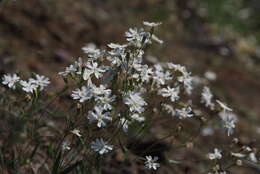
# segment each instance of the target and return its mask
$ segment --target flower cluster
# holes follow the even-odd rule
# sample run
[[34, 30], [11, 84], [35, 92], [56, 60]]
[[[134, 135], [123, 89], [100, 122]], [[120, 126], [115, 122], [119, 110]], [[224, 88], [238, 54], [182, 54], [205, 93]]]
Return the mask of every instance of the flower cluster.
[[[144, 22], [143, 24], [150, 29], [147, 31], [143, 28], [131, 28], [125, 33], [126, 43], [122, 44], [114, 43], [107, 44], [107, 50], [98, 49], [94, 44], [87, 44], [82, 49], [86, 55], [65, 68], [65, 71], [59, 73], [66, 83], [73, 81], [73, 85], [69, 85], [69, 95], [73, 100], [84, 117], [83, 117], [88, 124], [88, 139], [91, 142], [84, 141], [84, 132], [79, 130], [82, 127], [70, 120], [71, 128], [79, 128], [79, 129], [69, 129], [71, 134], [75, 137], [94, 154], [98, 156], [106, 154], [112, 151], [117, 147], [112, 140], [117, 137], [117, 133], [122, 130], [123, 135], [127, 134], [131, 135], [131, 126], [141, 125], [142, 130], [145, 126], [146, 120], [152, 120], [150, 116], [152, 112], [160, 114], [169, 115], [180, 122], [197, 120], [204, 121], [196, 111], [197, 111], [191, 99], [191, 95], [195, 89], [194, 83], [195, 79], [189, 71], [184, 66], [170, 62], [149, 64], [145, 60], [145, 49], [154, 42], [163, 43], [158, 37], [154, 35], [155, 27], [158, 27], [162, 23]], [[206, 108], [218, 113], [222, 128], [227, 131], [228, 136], [232, 135], [236, 126], [237, 117], [227, 105], [216, 99], [208, 85], [202, 89], [200, 101]], [[50, 83], [49, 78], [37, 74], [26, 81], [21, 79], [17, 74], [5, 74], [2, 79], [2, 84], [12, 89], [19, 88], [27, 93], [33, 93], [44, 90]], [[145, 168], [150, 169], [157, 170], [160, 166], [158, 157], [154, 157], [147, 155], [144, 164]], [[232, 157], [241, 158], [247, 157], [253, 161], [257, 161], [255, 154], [252, 150], [244, 153], [234, 152], [230, 153]], [[207, 155], [208, 159], [217, 163], [222, 157], [223, 152], [216, 148], [213, 153]], [[65, 140], [67, 136], [64, 136], [64, 140], [61, 144], [62, 152], [73, 150], [73, 144]], [[106, 134], [110, 134], [112, 131], [114, 136], [106, 140]], [[155, 97], [157, 104], [153, 104], [149, 97]], [[99, 132], [106, 131], [104, 134], [91, 134], [95, 131]], [[216, 167], [215, 172], [225, 172]], [[122, 143], [119, 138], [118, 142]]]
[[50, 84], [49, 78], [41, 75], [36, 74], [35, 77], [36, 78], [30, 78], [26, 81], [24, 80], [20, 80], [20, 77], [16, 74], [10, 75], [12, 74], [7, 74], [3, 76], [2, 80], [2, 84], [3, 84], [7, 86], [12, 89], [16, 89], [17, 85], [18, 86], [24, 91], [27, 93], [32, 93], [36, 91], [41, 91]]

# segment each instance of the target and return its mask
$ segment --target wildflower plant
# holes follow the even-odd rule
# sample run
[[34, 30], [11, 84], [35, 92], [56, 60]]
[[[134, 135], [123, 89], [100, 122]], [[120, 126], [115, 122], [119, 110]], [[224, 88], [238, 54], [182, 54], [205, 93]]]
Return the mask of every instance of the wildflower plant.
[[[222, 173], [235, 163], [237, 159], [244, 158], [257, 163], [258, 161], [254, 150], [239, 146], [238, 139], [235, 143], [232, 139], [238, 121], [237, 117], [227, 105], [216, 99], [209, 87], [205, 86], [201, 92], [201, 96], [198, 103], [205, 105], [204, 109], [213, 115], [202, 115], [197, 113], [202, 110], [200, 105], [192, 101], [192, 96], [196, 86], [193, 85], [193, 76], [184, 66], [170, 62], [164, 62], [153, 64], [147, 63], [145, 58], [147, 49], [155, 42], [160, 44], [164, 43], [154, 33], [156, 29], [161, 23], [144, 22], [144, 24], [148, 28], [147, 32], [144, 28], [131, 28], [125, 33], [126, 44], [111, 43], [107, 45], [107, 50], [98, 49], [94, 44], [88, 44], [82, 48], [86, 56], [79, 59], [57, 74], [64, 79], [65, 85], [63, 89], [54, 94], [49, 94], [45, 90], [52, 81], [47, 77], [37, 74], [27, 80], [23, 80], [18, 74], [7, 74], [2, 77], [2, 85], [1, 92], [11, 89], [10, 94], [17, 95], [17, 99], [22, 96], [26, 98], [25, 105], [7, 106], [5, 113], [9, 116], [21, 120], [22, 127], [18, 131], [18, 136], [22, 133], [39, 142], [35, 144], [24, 139], [29, 148], [22, 152], [26, 161], [16, 157], [17, 172], [26, 166], [27, 162], [32, 163], [35, 155], [41, 156], [39, 150], [49, 155], [42, 157], [47, 165], [41, 170], [51, 170], [53, 174], [68, 173], [75, 170], [87, 171], [91, 173], [102, 173], [102, 166], [108, 157], [120, 150], [123, 155], [123, 162], [132, 159], [137, 165], [141, 160], [143, 169], [158, 170], [161, 166], [170, 164], [163, 162], [159, 155], [147, 154], [154, 146], [153, 142], [140, 153], [136, 154], [130, 152], [136, 144], [134, 140], [140, 141], [152, 133], [157, 139], [175, 147], [192, 147], [202, 128], [210, 125], [213, 120], [217, 120], [218, 126], [227, 132], [219, 132], [224, 136], [228, 135], [232, 147], [232, 151], [218, 149], [221, 145], [204, 151], [204, 155], [200, 156], [202, 163], [206, 158], [207, 162], [204, 168], [213, 173]], [[198, 126], [198, 134], [190, 133], [183, 128]], [[2, 100], [3, 105], [12, 99], [13, 105], [17, 100], [5, 95]], [[220, 161], [225, 157], [231, 159], [228, 166]], [[154, 129], [163, 131], [164, 136], [154, 133]], [[170, 161], [175, 161], [172, 156], [165, 156]], [[12, 108], [18, 110], [19, 114], [13, 114]], [[171, 124], [161, 125], [160, 121], [165, 121]], [[30, 106], [26, 106], [28, 101], [33, 101]], [[185, 160], [180, 160], [175, 163], [185, 163]], [[130, 154], [136, 158], [131, 158]], [[213, 148], [214, 152], [210, 153]]]

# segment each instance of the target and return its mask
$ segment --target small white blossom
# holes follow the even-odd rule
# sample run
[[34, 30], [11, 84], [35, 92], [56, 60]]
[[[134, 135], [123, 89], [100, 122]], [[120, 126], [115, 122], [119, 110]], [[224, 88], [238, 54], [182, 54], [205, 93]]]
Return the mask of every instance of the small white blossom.
[[102, 128], [100, 127], [104, 127], [106, 126], [106, 122], [109, 121], [113, 120], [112, 119], [109, 115], [109, 112], [103, 112], [105, 111], [101, 108], [96, 106], [94, 108], [94, 113], [93, 111], [89, 111], [88, 115], [88, 119], [92, 122], [93, 121], [97, 121], [97, 127]]
[[95, 86], [96, 85], [92, 85], [93, 93], [95, 96], [100, 95], [110, 95], [111, 93], [111, 89], [107, 89], [106, 86], [101, 84], [99, 87]]
[[74, 65], [70, 65], [68, 68], [67, 66], [64, 72], [59, 72], [58, 74], [63, 76], [67, 76], [68, 74], [72, 74], [76, 72], [77, 71], [77, 67]]
[[190, 106], [186, 107], [185, 107], [181, 109], [176, 109], [176, 115], [181, 119], [183, 119], [193, 117], [193, 115], [192, 110]]
[[93, 95], [93, 93], [92, 89], [88, 87], [88, 88], [84, 86], [82, 86], [81, 89], [77, 88], [76, 90], [72, 91], [72, 94], [71, 95], [74, 100], [80, 100], [78, 101], [82, 103], [85, 102], [87, 100], [91, 99]]
[[145, 117], [143, 117], [136, 113], [133, 114], [129, 116], [134, 120], [138, 122], [144, 122], [145, 121]]
[[101, 96], [96, 96], [95, 99], [97, 101], [97, 105], [105, 110], [112, 110], [112, 106], [111, 104], [114, 100], [115, 102], [115, 96], [105, 95]]
[[89, 78], [90, 78], [92, 74], [98, 79], [101, 77], [102, 77], [102, 73], [104, 73], [106, 71], [104, 67], [98, 67], [98, 63], [96, 62], [87, 62], [86, 67], [88, 67], [84, 70], [83, 75], [83, 79], [85, 80], [89, 80]]
[[168, 71], [164, 71], [164, 70], [160, 64], [156, 64], [155, 66], [154, 64], [155, 69], [154, 73], [153, 78], [157, 85], [157, 86], [164, 85], [165, 85], [166, 81], [171, 80], [172, 80], [172, 77], [170, 72]]
[[201, 101], [203, 104], [204, 102], [206, 107], [211, 107], [209, 108], [214, 109], [214, 103], [212, 103], [212, 100], [213, 96], [209, 88], [208, 87], [204, 87], [201, 95]]
[[22, 85], [22, 89], [26, 92], [28, 93], [32, 93], [37, 90], [37, 86], [38, 87], [35, 83], [33, 83], [30, 81], [26, 82], [28, 81], [25, 81], [21, 80], [20, 83]]
[[140, 72], [140, 77], [142, 82], [149, 82], [149, 80], [150, 80], [153, 73], [152, 69], [147, 66], [149, 65], [143, 65]]
[[84, 53], [88, 54], [89, 57], [93, 59], [96, 59], [102, 55], [102, 51], [96, 48], [96, 45], [92, 43], [90, 43], [86, 45], [81, 49], [85, 52]]
[[162, 95], [164, 97], [170, 97], [171, 101], [174, 102], [179, 99], [179, 91], [180, 93], [179, 87], [173, 88], [172, 88], [168, 86], [166, 87], [168, 88], [163, 88], [158, 91], [158, 93]]
[[178, 64], [174, 64], [170, 62], [171, 63], [167, 63], [167, 65], [169, 69], [173, 69], [174, 71], [178, 71], [182, 73], [183, 75], [186, 71], [186, 68], [183, 66]]
[[129, 106], [131, 112], [135, 112], [142, 113], [144, 110], [144, 106], [148, 104], [144, 101], [144, 100], [140, 95], [140, 93], [132, 91], [130, 91], [124, 98], [124, 103]]
[[[127, 42], [128, 41], [137, 47], [141, 47], [142, 46], [142, 42], [144, 37], [148, 38], [149, 34], [150, 33], [145, 32], [143, 28], [139, 29], [135, 28], [130, 28], [129, 31], [128, 30], [125, 34]], [[145, 43], [149, 43], [149, 40], [147, 39], [143, 42]]]
[[2, 84], [6, 85], [10, 88], [12, 89], [16, 89], [16, 83], [19, 82], [20, 78], [20, 77], [16, 75], [18, 74], [12, 74], [14, 75], [8, 74], [6, 76], [5, 74], [3, 78], [2, 79]]
[[41, 75], [36, 74], [36, 79], [30, 78], [29, 80], [31, 83], [36, 85], [40, 90], [41, 91], [50, 84], [49, 78]]
[[179, 82], [183, 83], [186, 93], [190, 95], [193, 88], [192, 84], [193, 80], [193, 76], [192, 78], [191, 73], [189, 73], [185, 71], [186, 72], [183, 72], [182, 76], [180, 76], [177, 78]]
[[146, 156], [145, 167], [148, 169], [158, 170], [156, 169], [160, 167], [160, 164], [157, 162], [155, 161], [158, 161], [158, 157], [156, 155], [154, 158], [151, 156]]
[[102, 155], [109, 152], [109, 151], [113, 150], [113, 146], [112, 145], [108, 145], [108, 143], [101, 138], [97, 138], [94, 142], [91, 143], [91, 149], [92, 149], [96, 152], [97, 152], [101, 155]]
[[223, 110], [223, 111], [219, 113], [220, 118], [221, 117], [223, 124], [224, 129], [226, 129], [228, 134], [229, 137], [234, 131], [234, 129], [236, 125], [237, 120], [237, 116], [234, 114], [230, 112], [227, 112]]
[[214, 151], [214, 153], [210, 153], [209, 152], [208, 157], [210, 160], [221, 159], [222, 157], [221, 151], [219, 149], [215, 148]]

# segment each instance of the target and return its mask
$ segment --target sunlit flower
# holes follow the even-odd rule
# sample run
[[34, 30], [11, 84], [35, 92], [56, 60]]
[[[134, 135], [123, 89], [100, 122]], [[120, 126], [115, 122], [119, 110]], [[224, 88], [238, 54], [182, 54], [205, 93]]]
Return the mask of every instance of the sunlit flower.
[[6, 85], [10, 88], [12, 89], [16, 89], [16, 83], [19, 82], [20, 78], [20, 77], [16, 75], [18, 74], [12, 74], [14, 75], [8, 74], [6, 75], [4, 75], [2, 79], [2, 84]]

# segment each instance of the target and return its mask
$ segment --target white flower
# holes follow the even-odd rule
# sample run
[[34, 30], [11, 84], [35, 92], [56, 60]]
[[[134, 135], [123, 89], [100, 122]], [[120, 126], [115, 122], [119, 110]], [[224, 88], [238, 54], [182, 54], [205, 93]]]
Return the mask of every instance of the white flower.
[[224, 129], [226, 129], [228, 134], [229, 137], [234, 131], [235, 125], [236, 127], [235, 123], [237, 122], [237, 116], [234, 114], [230, 112], [227, 112], [223, 110], [223, 111], [219, 113], [220, 116], [222, 120]]
[[143, 117], [136, 113], [133, 114], [129, 116], [134, 120], [138, 122], [144, 122], [145, 121], [145, 117]]
[[[149, 33], [146, 32], [142, 29], [144, 28], [139, 29], [135, 28], [130, 28], [129, 31], [126, 32], [125, 35], [127, 39], [125, 39], [134, 45], [138, 47], [141, 47], [142, 43], [144, 37], [148, 38], [149, 34]], [[149, 43], [149, 40], [147, 39], [143, 42], [145, 43]]]
[[161, 22], [150, 22], [144, 21], [143, 24], [144, 25], [151, 27], [156, 27], [162, 24]]
[[102, 73], [106, 71], [104, 67], [98, 67], [98, 63], [97, 62], [93, 62], [94, 61], [90, 62], [87, 62], [86, 67], [88, 68], [86, 69], [85, 70], [83, 74], [83, 78], [84, 80], [88, 79], [90, 75], [94, 74], [94, 75], [98, 80], [101, 76], [102, 78]]
[[97, 104], [100, 108], [101, 107], [105, 110], [112, 110], [112, 106], [111, 103], [115, 100], [115, 96], [105, 95], [103, 96], [99, 96], [95, 97], [96, 102], [97, 100]]
[[106, 121], [111, 121], [112, 119], [109, 115], [109, 113], [108, 112], [104, 112], [103, 114], [103, 109], [99, 107], [95, 106], [94, 109], [94, 113], [93, 111], [89, 111], [88, 115], [88, 119], [92, 122], [93, 121], [97, 121], [97, 127], [102, 128], [100, 127], [105, 127], [106, 125]]
[[204, 102], [206, 107], [211, 107], [209, 108], [214, 109], [214, 103], [212, 103], [212, 100], [213, 96], [209, 88], [208, 87], [204, 87], [201, 95], [201, 101], [203, 104]]
[[113, 150], [113, 146], [112, 145], [108, 145], [108, 143], [101, 138], [100, 139], [98, 138], [94, 141], [96, 142], [92, 142], [91, 145], [91, 149], [92, 149], [96, 152], [97, 152], [101, 155], [102, 155], [109, 152], [109, 151]]
[[158, 161], [158, 157], [156, 155], [154, 158], [151, 156], [146, 156], [145, 167], [149, 169], [158, 170], [156, 169], [160, 167], [160, 164], [155, 161]]
[[176, 115], [181, 119], [193, 117], [193, 115], [192, 110], [190, 106], [186, 107], [185, 107], [181, 109], [176, 109]]
[[130, 91], [124, 98], [124, 103], [129, 106], [131, 112], [135, 112], [142, 113], [144, 110], [144, 106], [148, 104], [144, 101], [144, 100], [140, 95], [140, 93], [132, 91]]
[[174, 64], [170, 62], [171, 63], [167, 63], [168, 68], [170, 69], [174, 69], [174, 71], [178, 71], [182, 73], [183, 75], [186, 71], [186, 68], [183, 66], [178, 64]]
[[32, 93], [37, 90], [38, 86], [30, 81], [26, 82], [28, 81], [25, 81], [21, 80], [20, 83], [22, 85], [22, 89], [26, 92], [28, 93]]
[[192, 84], [193, 80], [192, 76], [190, 75], [192, 74], [185, 71], [183, 73], [182, 71], [182, 76], [181, 76], [177, 78], [179, 82], [183, 83], [185, 90], [187, 94], [191, 94], [191, 92], [193, 88]]
[[210, 153], [209, 152], [208, 157], [210, 160], [221, 159], [222, 157], [221, 151], [216, 148], [214, 149], [214, 153]]
[[80, 134], [80, 130], [76, 129], [72, 129], [74, 130], [70, 131], [71, 133], [79, 137], [83, 136]]
[[147, 66], [149, 65], [143, 65], [141, 69], [140, 76], [142, 82], [149, 82], [149, 81], [151, 78], [151, 76], [153, 73], [152, 69]]
[[95, 59], [96, 59], [102, 55], [102, 54], [101, 50], [97, 49], [96, 50], [96, 45], [92, 43], [90, 43], [86, 45], [81, 49], [85, 52], [84, 53], [88, 54], [89, 57]]
[[167, 88], [163, 88], [158, 91], [158, 93], [162, 95], [164, 97], [170, 97], [171, 101], [174, 102], [179, 99], [179, 91], [180, 93], [179, 87], [174, 88], [170, 88], [168, 85]]
[[91, 88], [88, 88], [84, 86], [82, 86], [81, 89], [77, 88], [76, 90], [72, 91], [72, 94], [71, 95], [74, 100], [79, 100], [80, 103], [81, 101], [81, 103], [92, 98], [93, 94], [93, 92]]
[[100, 95], [110, 95], [111, 93], [111, 89], [106, 89], [106, 86], [101, 84], [99, 87], [97, 87], [94, 85], [92, 85], [93, 93], [95, 96]]
[[77, 67], [74, 65], [70, 65], [68, 68], [67, 66], [64, 72], [59, 72], [58, 74], [63, 76], [67, 76], [68, 74], [72, 74], [76, 72], [77, 71]]
[[36, 85], [40, 90], [41, 91], [47, 86], [50, 84], [49, 78], [47, 77], [36, 74], [36, 79], [30, 78], [29, 80], [31, 83]]
[[19, 83], [20, 77], [16, 75], [18, 74], [12, 74], [14, 75], [8, 74], [6, 76], [5, 74], [3, 78], [2, 79], [2, 84], [6, 85], [10, 88], [12, 89], [16, 89], [16, 85], [15, 85], [18, 81]]
[[157, 85], [157, 86], [161, 85], [165, 85], [166, 81], [168, 80], [172, 80], [172, 77], [170, 72], [168, 71], [164, 72], [164, 71], [161, 65], [160, 64], [156, 64], [155, 66], [154, 64], [155, 69], [154, 73], [153, 78]]

